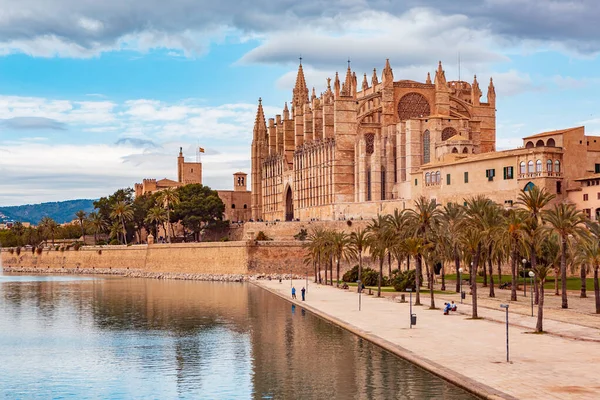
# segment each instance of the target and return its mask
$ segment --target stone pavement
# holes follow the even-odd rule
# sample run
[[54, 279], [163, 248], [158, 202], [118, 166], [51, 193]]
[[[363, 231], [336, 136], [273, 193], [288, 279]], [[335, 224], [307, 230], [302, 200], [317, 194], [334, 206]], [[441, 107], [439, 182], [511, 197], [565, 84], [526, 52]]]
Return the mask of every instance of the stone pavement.
[[[600, 343], [571, 339], [579, 336], [597, 340], [597, 330], [563, 322], [547, 320], [545, 326], [556, 334], [532, 335], [532, 329], [510, 325], [510, 363], [506, 363], [506, 328], [504, 322], [504, 311], [483, 307], [479, 309], [482, 320], [472, 320], [457, 312], [445, 317], [440, 310], [428, 310], [428, 306], [413, 307], [413, 313], [417, 314], [417, 325], [409, 330], [409, 304], [392, 301], [388, 298], [378, 298], [366, 295], [362, 295], [362, 311], [358, 311], [358, 293], [316, 284], [311, 281], [306, 302], [295, 301], [310, 310], [439, 375], [486, 398], [553, 399], [600, 399], [600, 380], [597, 369], [600, 364]], [[260, 286], [291, 301], [289, 280], [282, 283], [274, 281], [254, 281]], [[532, 326], [536, 318], [510, 313], [509, 320], [523, 326]], [[436, 294], [436, 305], [443, 306], [444, 300]], [[470, 311], [465, 303], [459, 310], [466, 313]], [[426, 303], [429, 297], [425, 294], [421, 300]], [[295, 285], [298, 291], [304, 281]]]

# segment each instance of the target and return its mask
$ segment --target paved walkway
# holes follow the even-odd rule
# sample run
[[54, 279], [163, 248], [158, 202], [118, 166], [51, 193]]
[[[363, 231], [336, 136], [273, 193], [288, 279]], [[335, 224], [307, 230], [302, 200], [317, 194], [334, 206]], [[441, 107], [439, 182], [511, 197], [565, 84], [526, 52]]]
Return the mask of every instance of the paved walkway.
[[[306, 302], [295, 301], [312, 311], [339, 324], [352, 331], [464, 387], [470, 387], [478, 394], [488, 398], [549, 399], [600, 399], [600, 379], [597, 374], [600, 363], [600, 343], [571, 339], [577, 337], [597, 339], [597, 330], [558, 321], [546, 321], [546, 327], [557, 335], [541, 335], [531, 334], [532, 329], [510, 326], [510, 363], [506, 363], [506, 328], [503, 311], [482, 307], [479, 310], [483, 320], [471, 320], [458, 312], [445, 317], [440, 310], [429, 310], [425, 307], [412, 307], [418, 318], [417, 325], [409, 330], [409, 303], [399, 303], [386, 298], [362, 295], [362, 311], [358, 311], [358, 295], [354, 292], [310, 283]], [[290, 282], [256, 281], [259, 285], [290, 300]], [[510, 313], [509, 320], [528, 327], [535, 323], [535, 318]], [[443, 305], [444, 301], [440, 296], [436, 296], [436, 305]], [[461, 312], [469, 312], [468, 305], [462, 305]]]

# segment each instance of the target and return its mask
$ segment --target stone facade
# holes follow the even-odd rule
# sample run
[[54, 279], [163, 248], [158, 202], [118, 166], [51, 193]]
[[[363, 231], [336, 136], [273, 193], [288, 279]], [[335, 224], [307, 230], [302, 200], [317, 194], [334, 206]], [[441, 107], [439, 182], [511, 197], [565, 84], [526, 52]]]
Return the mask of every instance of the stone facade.
[[327, 90], [318, 97], [313, 89], [310, 98], [301, 64], [299, 67], [290, 110], [286, 102], [282, 114], [266, 121], [260, 100], [254, 130], [252, 149], [252, 184], [253, 200], [252, 217], [256, 220], [339, 219], [341, 214], [360, 214], [360, 204], [376, 203], [368, 208], [376, 213], [382, 210], [384, 202], [393, 201], [397, 205], [413, 198], [413, 189], [408, 183], [421, 166], [440, 161], [447, 153], [478, 154], [493, 152], [495, 148], [495, 89], [490, 79], [486, 103], [480, 100], [482, 94], [476, 76], [472, 83], [461, 81], [447, 81], [440, 62], [433, 83], [428, 73], [424, 83], [406, 80], [394, 81], [392, 69], [387, 60], [380, 81], [375, 69], [369, 84], [366, 73], [359, 89], [356, 74], [348, 67], [343, 84], [336, 72], [333, 88], [328, 78]]
[[252, 147], [252, 218], [257, 221], [369, 219], [379, 214], [410, 207], [419, 196], [436, 199], [441, 205], [450, 202], [462, 204], [467, 196], [482, 194], [509, 208], [516, 201], [520, 190], [536, 185], [556, 194], [556, 201], [567, 200], [569, 192], [581, 189], [582, 179], [591, 173], [600, 173], [600, 137], [586, 136], [584, 126], [533, 135], [523, 138], [523, 147], [505, 151], [496, 151], [496, 93], [491, 77], [487, 90], [487, 102], [481, 101], [482, 92], [476, 77], [469, 83], [462, 81], [447, 81], [440, 62], [432, 82], [429, 73], [424, 83], [406, 80], [394, 81], [391, 65], [387, 61], [380, 81], [375, 70], [369, 84], [365, 73], [360, 89], [355, 74], [349, 66], [342, 84], [336, 72], [333, 89], [328, 78], [327, 90], [317, 97], [313, 88], [311, 97], [300, 64], [290, 110], [286, 102], [282, 114], [266, 121], [260, 99], [254, 128]]

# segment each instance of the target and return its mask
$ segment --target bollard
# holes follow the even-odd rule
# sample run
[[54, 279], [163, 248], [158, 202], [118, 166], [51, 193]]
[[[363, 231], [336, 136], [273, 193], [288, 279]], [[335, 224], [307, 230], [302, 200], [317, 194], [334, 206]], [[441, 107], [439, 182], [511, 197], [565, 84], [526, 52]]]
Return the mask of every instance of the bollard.
[[411, 324], [412, 326], [416, 325], [417, 321], [417, 315], [415, 314], [411, 314]]

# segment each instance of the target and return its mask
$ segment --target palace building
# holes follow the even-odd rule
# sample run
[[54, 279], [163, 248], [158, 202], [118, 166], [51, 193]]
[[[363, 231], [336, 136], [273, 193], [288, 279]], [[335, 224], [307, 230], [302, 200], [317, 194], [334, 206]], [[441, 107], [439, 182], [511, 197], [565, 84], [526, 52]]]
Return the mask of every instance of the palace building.
[[[171, 180], [166, 178], [158, 180], [154, 179], [143, 179], [142, 183], [135, 183], [135, 197], [150, 193], [154, 193], [170, 187], [175, 188], [191, 184], [202, 184], [202, 163], [198, 161], [196, 162], [187, 162], [185, 160], [181, 147], [177, 160], [177, 181]], [[234, 222], [243, 221], [248, 221], [251, 217], [251, 193], [247, 189], [247, 174], [243, 172], [237, 172], [233, 174], [233, 190], [217, 190], [219, 197], [223, 202], [225, 206], [225, 210], [222, 219]]]
[[566, 199], [569, 192], [581, 189], [581, 179], [600, 162], [600, 137], [586, 136], [583, 127], [543, 133], [524, 138], [523, 148], [496, 152], [496, 96], [494, 84], [490, 77], [485, 102], [476, 76], [471, 83], [447, 80], [440, 62], [432, 81], [429, 72], [424, 82], [405, 80], [395, 81], [390, 64], [387, 60], [380, 79], [375, 69], [370, 80], [365, 73], [359, 88], [356, 73], [348, 66], [343, 83], [336, 72], [333, 85], [328, 78], [326, 91], [317, 96], [314, 87], [310, 93], [300, 64], [290, 106], [286, 103], [281, 114], [266, 120], [260, 98], [253, 132], [252, 151], [252, 218], [256, 220], [324, 220], [372, 218], [378, 214], [409, 207], [418, 196], [436, 199], [437, 203], [462, 202], [466, 196], [481, 194], [509, 207], [516, 201], [519, 191], [532, 185], [538, 185], [557, 195], [557, 200]]

